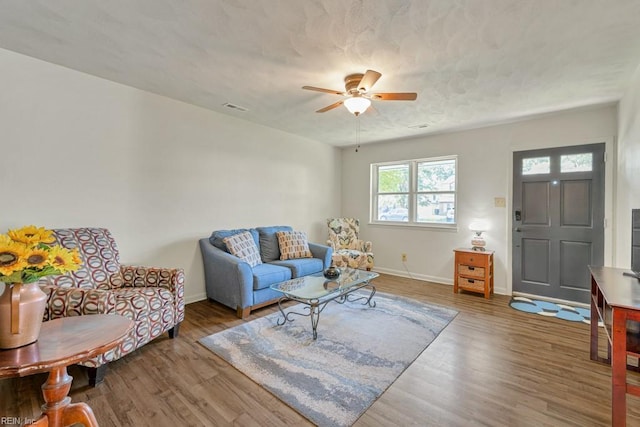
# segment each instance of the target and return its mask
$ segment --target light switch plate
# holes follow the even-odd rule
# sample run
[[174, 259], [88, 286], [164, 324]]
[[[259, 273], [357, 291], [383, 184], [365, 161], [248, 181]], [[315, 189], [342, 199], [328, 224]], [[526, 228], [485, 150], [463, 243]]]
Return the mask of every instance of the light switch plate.
[[495, 197], [494, 199], [495, 207], [506, 207], [506, 199], [503, 197]]

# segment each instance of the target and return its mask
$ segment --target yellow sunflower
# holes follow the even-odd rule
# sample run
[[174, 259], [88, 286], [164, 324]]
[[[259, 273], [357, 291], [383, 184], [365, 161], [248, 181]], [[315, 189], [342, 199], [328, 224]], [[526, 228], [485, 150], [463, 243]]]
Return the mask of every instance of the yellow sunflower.
[[73, 263], [77, 265], [79, 269], [83, 262], [78, 249], [77, 248], [73, 248], [71, 252], [72, 252]]
[[42, 227], [39, 228], [32, 225], [31, 225], [15, 230], [8, 230], [8, 236], [15, 241], [27, 244], [31, 244], [44, 243], [49, 244], [54, 242], [53, 232]]
[[49, 253], [47, 250], [36, 247], [31, 247], [26, 250], [25, 257], [26, 263], [29, 268], [35, 268], [39, 269], [43, 268], [47, 266], [49, 262]]
[[49, 261], [53, 267], [57, 270], [62, 274], [73, 271], [77, 270], [79, 268], [79, 264], [76, 261], [77, 257], [74, 255], [74, 251], [69, 250], [65, 248], [58, 246], [52, 246], [48, 254], [49, 256]]
[[26, 250], [26, 246], [21, 243], [11, 241], [7, 242], [0, 242], [0, 274], [4, 276], [8, 276], [15, 272], [19, 271], [26, 267], [27, 265], [25, 257]]

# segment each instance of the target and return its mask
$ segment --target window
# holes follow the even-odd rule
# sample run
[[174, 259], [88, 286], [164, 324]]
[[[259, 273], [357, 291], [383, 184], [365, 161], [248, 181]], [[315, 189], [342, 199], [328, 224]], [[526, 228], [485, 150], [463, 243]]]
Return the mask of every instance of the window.
[[545, 174], [549, 174], [550, 172], [551, 164], [550, 157], [539, 157], [537, 158], [526, 158], [522, 160], [522, 175]]
[[[589, 172], [593, 170], [593, 153], [580, 153], [578, 154], [569, 154], [560, 156], [560, 173]], [[546, 157], [524, 158], [522, 161], [522, 175], [548, 174], [551, 173], [551, 157]]]
[[432, 224], [456, 224], [456, 175], [457, 157], [444, 157], [442, 158], [413, 160], [400, 162], [372, 164], [371, 169], [372, 196], [371, 205], [371, 221], [381, 223]]
[[582, 172], [586, 171], [588, 172], [592, 171], [593, 159], [593, 153], [580, 153], [582, 154], [561, 155], [561, 173]]

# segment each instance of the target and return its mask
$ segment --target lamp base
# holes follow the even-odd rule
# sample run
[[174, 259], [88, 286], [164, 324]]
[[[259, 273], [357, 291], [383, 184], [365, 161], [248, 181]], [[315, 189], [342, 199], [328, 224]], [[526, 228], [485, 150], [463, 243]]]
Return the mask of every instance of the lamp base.
[[472, 249], [475, 251], [485, 251], [484, 247], [486, 246], [486, 242], [484, 238], [482, 237], [481, 232], [476, 232], [471, 241]]

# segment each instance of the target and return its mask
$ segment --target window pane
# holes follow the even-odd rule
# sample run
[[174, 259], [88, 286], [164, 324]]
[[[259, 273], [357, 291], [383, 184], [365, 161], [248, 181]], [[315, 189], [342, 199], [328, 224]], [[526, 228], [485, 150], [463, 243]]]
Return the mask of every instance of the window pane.
[[416, 224], [445, 225], [453, 225], [457, 224], [455, 208], [456, 201], [457, 165], [457, 158], [452, 156], [447, 158], [423, 159], [409, 160], [392, 164], [372, 164], [371, 171], [372, 175], [372, 204], [374, 208], [371, 220], [399, 225]]
[[525, 175], [542, 174], [546, 174], [550, 173], [550, 157], [541, 157], [537, 158], [531, 158], [523, 159], [522, 166], [522, 174]]
[[395, 221], [408, 222], [408, 195], [380, 195], [378, 198], [378, 211], [377, 219], [381, 221]]
[[564, 155], [561, 156], [561, 173], [579, 172], [586, 171], [592, 171], [593, 158], [592, 153], [580, 153], [582, 154]]
[[418, 174], [417, 191], [448, 191], [455, 190], [455, 160], [444, 160], [442, 161], [434, 161], [418, 163]]
[[378, 193], [388, 193], [407, 192], [409, 189], [409, 167], [408, 163], [403, 165], [394, 165], [380, 166], [378, 169]]
[[439, 193], [437, 194], [423, 194], [417, 196], [417, 222], [423, 222], [452, 223], [456, 223], [455, 212], [455, 193]]

